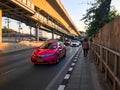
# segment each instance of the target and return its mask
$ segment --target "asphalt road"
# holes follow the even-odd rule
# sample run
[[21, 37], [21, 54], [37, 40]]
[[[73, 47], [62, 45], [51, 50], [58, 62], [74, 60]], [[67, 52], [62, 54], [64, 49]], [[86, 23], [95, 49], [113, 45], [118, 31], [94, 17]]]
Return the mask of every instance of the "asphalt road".
[[62, 58], [59, 64], [51, 65], [39, 65], [35, 66], [31, 63], [30, 58], [31, 52], [32, 54], [33, 49], [22, 51], [21, 51], [14, 53], [4, 55], [0, 56], [0, 90], [57, 90], [57, 89], [59, 85], [63, 79], [72, 61], [72, 58], [78, 50], [79, 47], [69, 47], [68, 45], [67, 49], [67, 53], [65, 58]]

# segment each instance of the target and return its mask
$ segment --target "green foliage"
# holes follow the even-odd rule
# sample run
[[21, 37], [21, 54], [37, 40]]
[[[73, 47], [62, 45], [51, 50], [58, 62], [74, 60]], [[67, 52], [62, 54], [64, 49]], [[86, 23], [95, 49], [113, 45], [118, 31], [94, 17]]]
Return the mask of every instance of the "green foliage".
[[39, 40], [42, 41], [46, 41], [48, 39], [45, 37], [39, 37]]
[[117, 12], [114, 8], [109, 12], [108, 23], [110, 22], [117, 17], [120, 16], [119, 12], [118, 14]]
[[7, 27], [3, 27], [2, 32], [3, 33], [14, 33], [12, 32], [17, 33], [16, 31], [12, 29], [8, 29]]
[[96, 2], [92, 4], [91, 3], [92, 7], [88, 9], [86, 15], [84, 15], [84, 17], [82, 19], [87, 26], [88, 24], [88, 27], [86, 31], [87, 36], [94, 36], [98, 30], [108, 23], [112, 21], [113, 19], [119, 15], [115, 9], [112, 9], [110, 12], [110, 8], [111, 0], [96, 0]]

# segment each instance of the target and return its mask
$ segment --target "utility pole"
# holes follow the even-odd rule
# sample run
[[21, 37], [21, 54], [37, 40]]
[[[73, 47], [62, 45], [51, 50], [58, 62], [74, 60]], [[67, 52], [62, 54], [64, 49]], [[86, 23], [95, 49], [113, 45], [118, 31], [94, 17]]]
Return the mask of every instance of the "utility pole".
[[19, 42], [21, 40], [20, 33], [21, 35], [20, 30], [22, 29], [21, 24], [22, 24], [19, 20], [18, 25], [18, 31], [19, 29], [18, 34], [18, 38]]
[[7, 23], [7, 27], [8, 31], [7, 30], [8, 37], [8, 41], [10, 36], [9, 28], [10, 20], [11, 19], [7, 18], [5, 19], [5, 23]]
[[9, 27], [10, 19], [8, 18], [5, 19], [6, 22], [4, 23], [7, 23], [7, 27], [9, 30]]
[[32, 34], [31, 29], [32, 31], [32, 27], [30, 26], [29, 25], [30, 33], [30, 42], [32, 40], [31, 36]]

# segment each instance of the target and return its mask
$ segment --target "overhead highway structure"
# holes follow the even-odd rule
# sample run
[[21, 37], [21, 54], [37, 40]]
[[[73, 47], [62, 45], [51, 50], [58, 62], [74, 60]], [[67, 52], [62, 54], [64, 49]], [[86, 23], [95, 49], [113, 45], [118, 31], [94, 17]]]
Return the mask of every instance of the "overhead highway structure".
[[[61, 35], [65, 34], [63, 35], [69, 36], [71, 33], [74, 36], [78, 36], [80, 35], [78, 31], [73, 23], [71, 19], [67, 13], [67, 12], [60, 1], [61, 0], [3, 0], [1, 1], [0, 2], [0, 8], [1, 12], [0, 15], [1, 17], [3, 16], [11, 18], [22, 22], [25, 23], [25, 24], [33, 27], [36, 28], [36, 40], [40, 39], [39, 38], [39, 34], [38, 36], [39, 30], [40, 29], [53, 33], [51, 32]], [[2, 35], [0, 32], [0, 37], [2, 37]], [[0, 22], [2, 22], [1, 18], [0, 20]], [[0, 25], [1, 28], [3, 26], [1, 25]]]

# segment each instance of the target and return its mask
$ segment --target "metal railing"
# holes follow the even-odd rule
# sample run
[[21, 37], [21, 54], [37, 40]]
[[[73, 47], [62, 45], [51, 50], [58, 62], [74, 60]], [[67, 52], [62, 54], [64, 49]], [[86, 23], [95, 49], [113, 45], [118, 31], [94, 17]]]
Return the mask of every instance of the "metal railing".
[[92, 50], [94, 53], [96, 57], [96, 61], [99, 66], [100, 70], [103, 72], [104, 72], [105, 77], [105, 81], [109, 81], [108, 80], [110, 81], [112, 86], [112, 90], [120, 90], [120, 53], [116, 51], [113, 50], [101, 45], [97, 45], [93, 44], [92, 46]]
[[18, 1], [24, 4], [33, 9], [34, 9], [34, 4], [29, 1], [31, 0], [15, 0]]
[[33, 3], [28, 0], [9, 0], [12, 2], [16, 4], [17, 4], [17, 5], [22, 7], [28, 11], [33, 15], [35, 12], [35, 7]]

